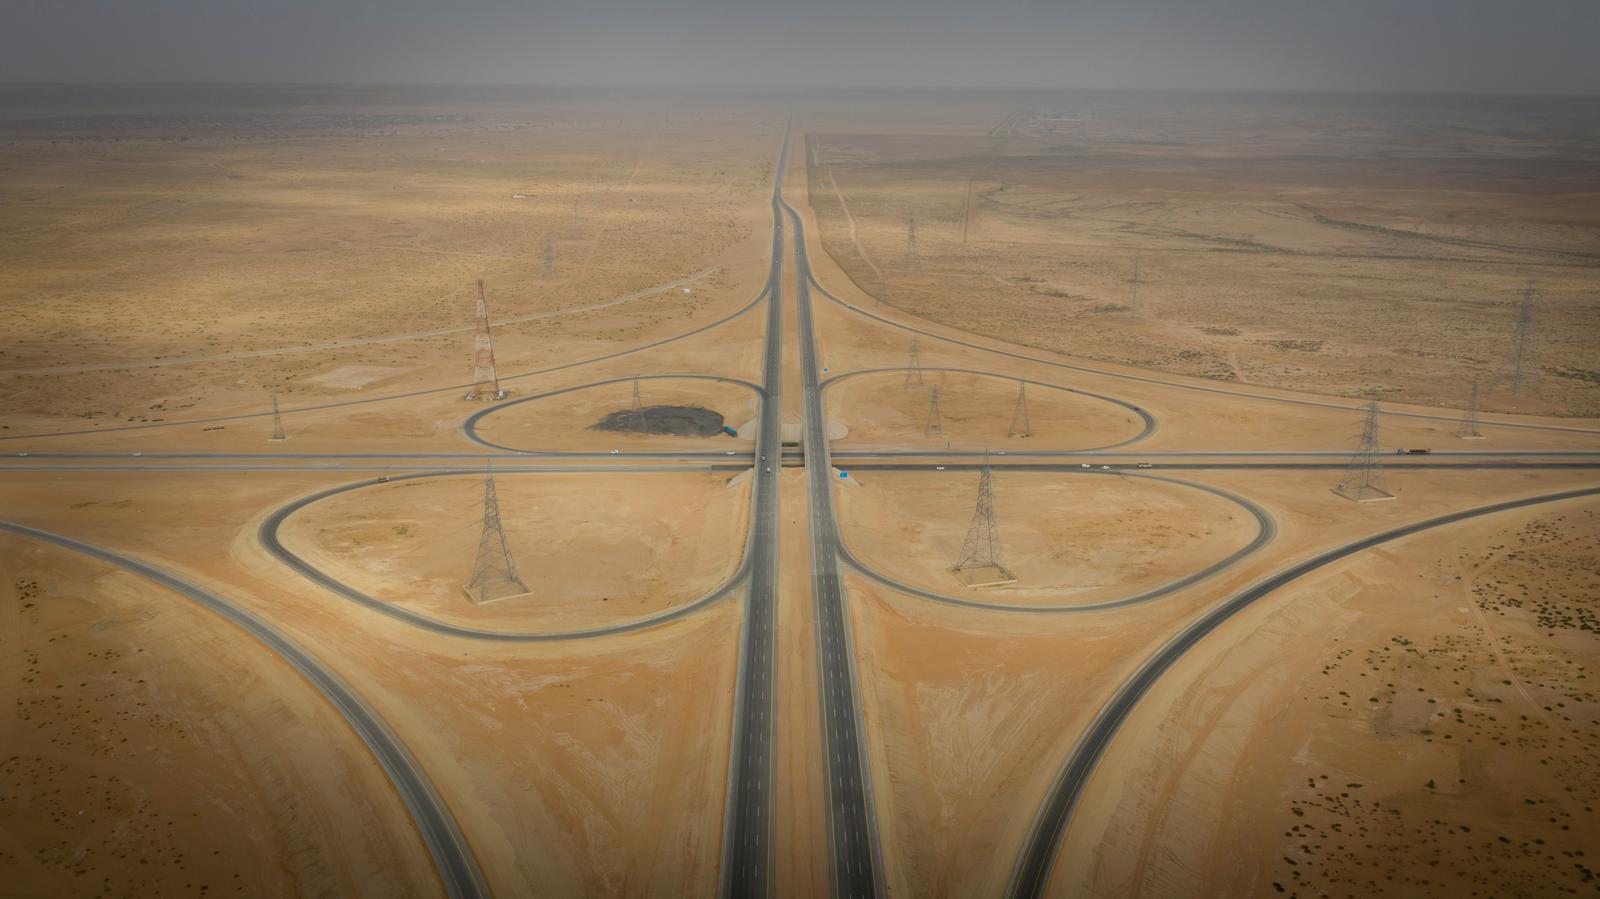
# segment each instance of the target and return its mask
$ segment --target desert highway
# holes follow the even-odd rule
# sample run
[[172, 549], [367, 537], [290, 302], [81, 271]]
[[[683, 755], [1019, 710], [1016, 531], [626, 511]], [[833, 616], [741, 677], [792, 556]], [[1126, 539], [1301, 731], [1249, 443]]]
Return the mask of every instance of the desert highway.
[[257, 639], [303, 675], [324, 696], [363, 740], [399, 792], [428, 848], [447, 893], [455, 899], [474, 899], [490, 895], [473, 853], [440, 794], [389, 726], [344, 680], [271, 625], [232, 602], [158, 568], [87, 543], [15, 523], [0, 520], [0, 530], [46, 542], [127, 570], [195, 600]]
[[779, 157], [772, 197], [773, 232], [769, 276], [766, 286], [767, 315], [756, 457], [753, 464], [754, 492], [750, 545], [746, 558], [750, 576], [740, 640], [719, 894], [725, 897], [765, 897], [772, 893], [771, 874], [775, 855], [772, 776], [773, 758], [778, 537], [778, 479], [781, 448], [782, 322], [782, 262], [784, 231], [779, 205], [779, 188], [788, 153], [787, 131]]
[[797, 212], [784, 203], [794, 229], [801, 376], [804, 398], [804, 438], [813, 566], [812, 578], [816, 620], [819, 678], [833, 892], [836, 897], [885, 896], [864, 729], [861, 721], [854, 645], [844, 604], [844, 589], [838, 569], [840, 543], [832, 496], [834, 477], [830, 460], [809, 289], [811, 279], [802, 222]]
[[1528, 506], [1600, 494], [1600, 487], [1590, 487], [1508, 501], [1456, 512], [1386, 531], [1327, 551], [1266, 577], [1210, 610], [1183, 629], [1147, 659], [1112, 695], [1071, 750], [1035, 817], [1008, 885], [1007, 896], [1013, 899], [1033, 899], [1044, 894], [1067, 824], [1098, 761], [1104, 754], [1119, 728], [1160, 677], [1197, 643], [1243, 609], [1310, 572], [1364, 550], [1426, 530], [1485, 515]]

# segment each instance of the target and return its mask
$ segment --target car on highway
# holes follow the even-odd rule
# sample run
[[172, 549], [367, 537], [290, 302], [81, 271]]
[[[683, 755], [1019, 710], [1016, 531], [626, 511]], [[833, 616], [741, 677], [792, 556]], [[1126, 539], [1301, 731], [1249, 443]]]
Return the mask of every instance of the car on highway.
[[1084, 469], [1088, 469], [1092, 468], [1092, 465], [1088, 463], [1081, 463], [1080, 467]]
[[620, 450], [616, 449], [612, 449], [611, 451], [610, 449], [610, 454], [619, 454]]
[[143, 456], [142, 452], [138, 451], [135, 451], [130, 453], [131, 456]]
[[387, 482], [391, 481], [389, 476], [379, 476], [376, 480], [381, 483]]
[[1111, 470], [1111, 466], [1107, 465], [1101, 465], [1100, 468], [1102, 470]]
[[1152, 463], [1148, 462], [1141, 462], [1136, 466], [1140, 469], [1149, 469], [1153, 468]]
[[945, 470], [946, 467], [942, 465], [937, 465], [939, 466], [935, 466], [936, 470], [941, 471]]
[[19, 452], [15, 454], [20, 457], [25, 457], [29, 455], [29, 453], [27, 452]]
[[772, 468], [768, 465], [765, 469], [765, 470], [768, 474], [772, 472]]
[[736, 455], [736, 451], [725, 451], [725, 455], [731, 456]]

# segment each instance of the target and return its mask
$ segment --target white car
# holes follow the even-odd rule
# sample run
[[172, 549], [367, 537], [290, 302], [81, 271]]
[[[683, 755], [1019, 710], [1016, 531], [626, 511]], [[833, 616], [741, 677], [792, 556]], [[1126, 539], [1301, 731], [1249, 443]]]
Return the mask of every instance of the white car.
[[143, 456], [142, 452], [138, 451], [135, 451], [129, 454], [132, 456]]
[[1080, 468], [1088, 469], [1092, 468], [1091, 464], [1087, 463], [1082, 463]]
[[1000, 450], [1002, 451], [996, 451], [997, 456], [998, 455], [1005, 455], [1007, 451]]
[[15, 454], [19, 457], [25, 457], [30, 454], [27, 452], [19, 452]]
[[725, 451], [725, 455], [731, 456], [736, 455], [736, 451]]
[[1104, 470], [1108, 471], [1111, 470], [1111, 466], [1107, 465], [1101, 465], [1099, 469]]
[[616, 455], [615, 454], [620, 454], [620, 450], [616, 449], [612, 449], [611, 451], [610, 449], [610, 454]]
[[945, 466], [941, 465], [937, 465], [939, 466], [936, 466], [936, 470], [941, 471], [945, 470]]
[[771, 473], [773, 469], [769, 466], [765, 468], [766, 473]]

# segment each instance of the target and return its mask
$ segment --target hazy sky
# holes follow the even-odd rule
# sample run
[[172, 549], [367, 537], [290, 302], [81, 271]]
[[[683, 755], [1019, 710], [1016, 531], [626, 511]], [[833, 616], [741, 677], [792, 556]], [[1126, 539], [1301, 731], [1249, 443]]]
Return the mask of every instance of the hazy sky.
[[0, 81], [361, 81], [717, 85], [1155, 87], [1600, 93], [1600, 0], [1131, 0], [1127, 2], [898, 0], [561, 0], [519, 3], [508, 0], [0, 0]]

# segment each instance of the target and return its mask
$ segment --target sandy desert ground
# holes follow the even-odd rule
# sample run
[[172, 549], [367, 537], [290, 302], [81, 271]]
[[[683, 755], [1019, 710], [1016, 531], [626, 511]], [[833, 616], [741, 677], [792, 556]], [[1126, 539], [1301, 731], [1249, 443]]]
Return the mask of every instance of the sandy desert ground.
[[[1408, 98], [1217, 96], [1179, 103], [1160, 95], [1106, 93], [1026, 106], [994, 134], [975, 131], [959, 107], [923, 134], [857, 125], [814, 135], [810, 190], [827, 251], [865, 292], [916, 315], [1041, 349], [1233, 382], [1353, 396], [1374, 391], [1400, 401], [1461, 407], [1473, 376], [1483, 378], [1484, 408], [1593, 417], [1600, 408], [1600, 380], [1586, 336], [1595, 329], [1600, 243], [1592, 102], [1481, 101], [1446, 104]], [[1521, 292], [1530, 282], [1537, 290], [1535, 341], [1544, 383], [1513, 400], [1504, 381]], [[907, 270], [908, 223], [916, 221], [915, 259]]]
[[1343, 895], [1577, 895], [1592, 889], [1597, 795], [1594, 672], [1600, 569], [1594, 538], [1598, 511], [1593, 500], [1481, 520], [1328, 571], [1291, 589], [1191, 660], [1170, 684], [1170, 695], [1137, 730], [1147, 747], [1186, 747], [1180, 754], [1131, 754], [1098, 813], [1083, 816], [1084, 832], [1103, 836], [1067, 889], [1152, 895], [1232, 894]]
[[297, 673], [227, 624], [135, 576], [8, 535], [4, 542], [5, 605], [0, 666], [14, 702], [0, 727], [0, 866], [6, 873], [4, 895], [435, 895], [440, 887], [405, 809], [364, 745]]
[[528, 594], [478, 604], [466, 592], [479, 537], [484, 476], [452, 476], [386, 483], [344, 492], [299, 510], [285, 522], [280, 534], [286, 547], [331, 576], [359, 590], [431, 618], [502, 630], [578, 630], [662, 612], [712, 591], [733, 576], [741, 560], [749, 507], [748, 477], [732, 484], [729, 476], [654, 474], [613, 475], [598, 483], [593, 475], [520, 475], [506, 472], [495, 479], [503, 523]]
[[[144, 96], [60, 88], [0, 94], [0, 324], [0, 520], [86, 542], [226, 598], [340, 676], [417, 760], [492, 895], [704, 895], [719, 889], [747, 701], [771, 724], [771, 893], [804, 897], [831, 891], [838, 794], [829, 760], [824, 615], [812, 535], [819, 447], [805, 445], [798, 239], [803, 234], [840, 539], [853, 558], [906, 590], [839, 562], [849, 667], [884, 890], [900, 896], [1004, 896], [1043, 798], [1093, 719], [1144, 661], [1214, 610], [1291, 565], [1389, 530], [1497, 503], [1596, 487], [1600, 248], [1592, 102], [1093, 94], [739, 94], [308, 87]], [[1593, 886], [1596, 615], [1600, 511], [1591, 497], [1475, 517], [1362, 550], [1265, 594], [1197, 642], [1134, 707], [1085, 784], [1040, 895], [1368, 895], [1550, 894]], [[0, 538], [0, 674], [16, 710], [0, 729], [0, 891], [81, 893], [440, 895], [441, 876], [403, 791], [335, 707], [266, 645], [185, 596], [125, 569], [10, 531]], [[983, 451], [990, 451], [998, 534], [1017, 583], [971, 590], [949, 573], [973, 515]], [[468, 598], [488, 470], [527, 594], [478, 605]], [[1377, 391], [1389, 502], [1354, 504], [1336, 495], [1370, 392]], [[1521, 288], [1537, 287], [1536, 382], [1514, 403], [1500, 374]], [[505, 402], [468, 402], [476, 280], [486, 281]], [[745, 565], [769, 545], [776, 563], [770, 684], [748, 666], [755, 607]], [[630, 413], [635, 382], [644, 406], [739, 437], [596, 429]], [[1482, 441], [1455, 436], [1472, 377], [1483, 381]], [[793, 209], [771, 282], [774, 180]], [[779, 376], [765, 384], [771, 287], [780, 299]], [[1027, 383], [1028, 436], [1013, 433], [1019, 383]], [[910, 215], [919, 229], [915, 272], [903, 264]], [[276, 393], [289, 439], [269, 441]], [[905, 384], [913, 338], [923, 373]]]

